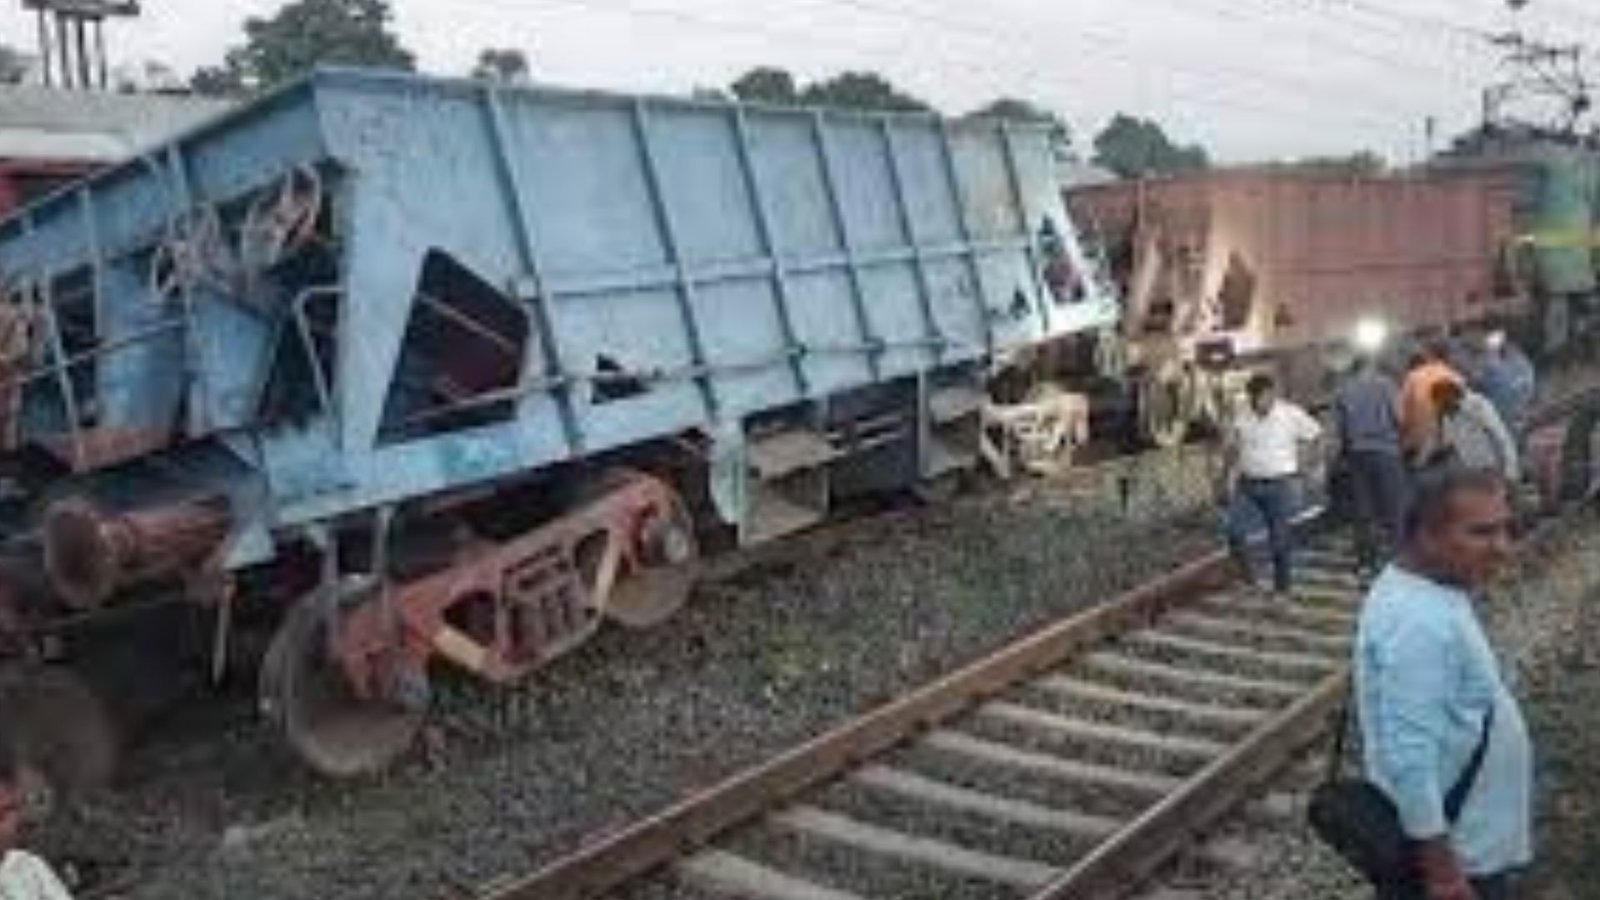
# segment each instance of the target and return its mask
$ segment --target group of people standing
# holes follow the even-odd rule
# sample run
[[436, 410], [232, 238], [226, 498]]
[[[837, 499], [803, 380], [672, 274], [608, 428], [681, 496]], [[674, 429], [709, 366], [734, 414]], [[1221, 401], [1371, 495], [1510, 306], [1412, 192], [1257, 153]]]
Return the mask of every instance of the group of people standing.
[[1500, 332], [1490, 332], [1477, 352], [1441, 340], [1415, 354], [1402, 380], [1395, 381], [1372, 356], [1360, 357], [1335, 396], [1333, 410], [1339, 441], [1338, 450], [1362, 564], [1370, 574], [1381, 557], [1397, 548], [1416, 475], [1452, 468], [1497, 471], [1512, 485], [1521, 480], [1521, 452], [1517, 433], [1522, 429], [1535, 389], [1535, 372], [1529, 359]]
[[[1490, 333], [1476, 349], [1441, 341], [1422, 349], [1396, 378], [1371, 357], [1359, 358], [1339, 387], [1333, 402], [1334, 449], [1356, 535], [1356, 553], [1369, 587], [1361, 608], [1353, 652], [1353, 706], [1362, 739], [1362, 780], [1385, 799], [1392, 825], [1375, 831], [1403, 835], [1405, 864], [1385, 878], [1371, 875], [1379, 900], [1505, 900], [1515, 895], [1514, 877], [1531, 862], [1532, 750], [1525, 723], [1476, 614], [1497, 574], [1510, 559], [1515, 487], [1522, 479], [1520, 435], [1535, 392], [1532, 363], [1503, 334]], [[1323, 441], [1323, 428], [1307, 412], [1279, 396], [1271, 378], [1257, 375], [1247, 386], [1248, 401], [1227, 430], [1224, 490], [1230, 548], [1248, 580], [1251, 575], [1246, 543], [1252, 516], [1264, 521], [1273, 558], [1273, 590], [1287, 602], [1292, 585], [1290, 527], [1304, 461]], [[1373, 828], [1375, 823], [1356, 815], [1347, 828]]]

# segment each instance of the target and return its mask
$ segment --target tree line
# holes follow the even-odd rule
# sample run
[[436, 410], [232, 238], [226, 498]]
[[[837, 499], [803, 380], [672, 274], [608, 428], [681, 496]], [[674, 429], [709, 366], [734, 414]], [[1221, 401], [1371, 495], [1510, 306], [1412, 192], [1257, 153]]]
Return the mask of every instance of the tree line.
[[[186, 87], [198, 93], [216, 96], [245, 96], [269, 89], [321, 65], [344, 65], [415, 71], [416, 59], [394, 33], [391, 0], [295, 0], [268, 16], [250, 17], [244, 22], [242, 40], [227, 49], [217, 63], [201, 67], [188, 78]], [[1176, 142], [1155, 120], [1118, 113], [1082, 148], [1063, 117], [1043, 104], [1019, 97], [1001, 97], [965, 113], [965, 117], [997, 117], [1044, 124], [1052, 131], [1061, 159], [1089, 162], [1123, 178], [1207, 169], [1211, 160], [1202, 145]], [[746, 72], [727, 85], [696, 88], [694, 97], [755, 103], [933, 112], [934, 106], [872, 71], [848, 71], [804, 84], [785, 69], [761, 65]], [[531, 82], [534, 68], [523, 50], [493, 46], [482, 50], [467, 77], [503, 83]], [[25, 55], [0, 44], [0, 83], [20, 81], [27, 70]], [[1315, 160], [1320, 168], [1346, 167], [1362, 174], [1383, 164], [1370, 154], [1357, 154], [1347, 159]]]

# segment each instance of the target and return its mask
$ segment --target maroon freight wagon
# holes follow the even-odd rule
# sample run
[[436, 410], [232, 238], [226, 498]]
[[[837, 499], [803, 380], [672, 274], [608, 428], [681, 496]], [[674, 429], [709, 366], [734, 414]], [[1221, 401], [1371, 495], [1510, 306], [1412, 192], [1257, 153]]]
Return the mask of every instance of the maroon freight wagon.
[[1300, 392], [1315, 392], [1326, 367], [1324, 351], [1352, 339], [1358, 329], [1400, 335], [1432, 332], [1522, 314], [1527, 304], [1504, 275], [1513, 241], [1516, 183], [1509, 169], [1381, 175], [1265, 168], [1223, 171], [1095, 185], [1070, 191], [1069, 202], [1084, 227], [1100, 235], [1114, 276], [1124, 288], [1126, 311], [1122, 331], [1130, 370], [1140, 388], [1141, 423], [1146, 436], [1162, 444], [1181, 439], [1190, 424], [1217, 416], [1235, 374], [1260, 365], [1274, 365]]

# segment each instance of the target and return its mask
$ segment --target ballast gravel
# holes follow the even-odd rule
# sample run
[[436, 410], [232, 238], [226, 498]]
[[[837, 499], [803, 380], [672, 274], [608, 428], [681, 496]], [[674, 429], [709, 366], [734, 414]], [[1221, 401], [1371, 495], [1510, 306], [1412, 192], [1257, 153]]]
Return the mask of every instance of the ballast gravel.
[[[1520, 698], [1537, 756], [1536, 863], [1525, 884], [1525, 900], [1591, 900], [1600, 881], [1600, 765], [1596, 765], [1596, 735], [1600, 735], [1600, 654], [1594, 648], [1596, 629], [1600, 624], [1600, 514], [1582, 514], [1564, 525], [1560, 536], [1519, 565], [1513, 582], [1495, 591], [1482, 616], [1513, 691]], [[1193, 900], [1369, 900], [1371, 894], [1337, 858], [1320, 846], [1304, 823], [1302, 793], [1292, 819], [1271, 830], [1248, 834], [1261, 865], [1230, 873], [1209, 873], [1196, 884], [1175, 873], [1172, 880]], [[1309, 760], [1320, 766], [1325, 760], [1325, 745]]]
[[511, 710], [479, 690], [453, 690], [434, 751], [384, 777], [350, 784], [317, 780], [289, 759], [243, 696], [189, 710], [136, 752], [126, 785], [35, 840], [53, 859], [132, 867], [126, 888], [100, 895], [141, 900], [205, 898], [395, 900], [467, 897], [492, 878], [523, 873], [597, 835], [613, 830], [979, 656], [1030, 629], [1097, 602], [1214, 547], [1215, 523], [1206, 506], [1208, 460], [1189, 450], [1156, 458], [1128, 477], [1103, 469], [1083, 478], [991, 491], [950, 503], [851, 522], [758, 553], [740, 571], [700, 588], [690, 606], [654, 631], [607, 630], [544, 672]]

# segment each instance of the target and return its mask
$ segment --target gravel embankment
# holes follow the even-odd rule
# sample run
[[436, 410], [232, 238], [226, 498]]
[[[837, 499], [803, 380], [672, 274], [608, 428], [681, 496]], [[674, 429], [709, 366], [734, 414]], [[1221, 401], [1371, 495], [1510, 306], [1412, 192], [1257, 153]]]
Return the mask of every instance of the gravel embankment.
[[[1496, 592], [1485, 612], [1485, 624], [1528, 719], [1538, 757], [1536, 865], [1525, 900], [1588, 900], [1596, 896], [1600, 877], [1600, 764], [1596, 764], [1596, 734], [1600, 734], [1600, 653], [1592, 649], [1600, 601], [1600, 515], [1588, 515], [1566, 525], [1554, 543], [1521, 564], [1514, 583]], [[1270, 833], [1250, 833], [1255, 864], [1225, 877], [1210, 876], [1189, 898], [1210, 900], [1369, 900], [1370, 894], [1337, 858], [1320, 846], [1303, 823], [1303, 808], [1297, 808], [1294, 820]], [[1327, 750], [1319, 748], [1312, 758], [1320, 766]]]
[[379, 781], [335, 785], [313, 779], [288, 760], [242, 699], [187, 713], [173, 736], [151, 742], [136, 757], [130, 784], [39, 842], [46, 853], [136, 860], [141, 874], [126, 898], [383, 899], [458, 897], [489, 878], [519, 871], [653, 810], [958, 665], [1040, 624], [1102, 599], [1211, 548], [1213, 522], [1198, 510], [1206, 493], [1205, 462], [1188, 453], [1169, 457], [1126, 486], [1126, 496], [1114, 477], [988, 493], [939, 507], [847, 524], [761, 554], [738, 574], [702, 587], [689, 609], [653, 632], [607, 631], [545, 673], [522, 703], [523, 736], [447, 740], [431, 766], [418, 761]]

